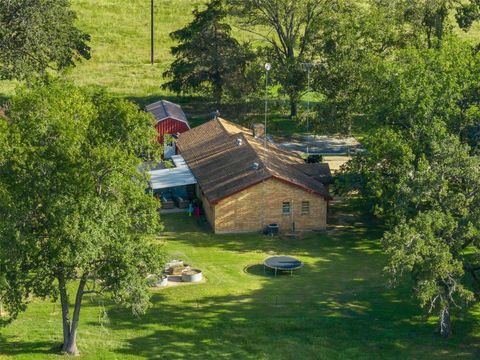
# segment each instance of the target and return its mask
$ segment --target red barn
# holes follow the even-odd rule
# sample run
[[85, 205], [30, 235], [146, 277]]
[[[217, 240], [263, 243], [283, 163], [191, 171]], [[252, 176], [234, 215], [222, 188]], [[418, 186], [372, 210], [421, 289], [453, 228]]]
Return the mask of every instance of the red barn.
[[180, 106], [171, 102], [164, 100], [162, 100], [146, 106], [145, 110], [153, 115], [157, 122], [155, 126], [158, 133], [158, 141], [163, 144], [164, 140], [164, 136], [168, 134], [175, 135], [188, 131], [190, 127], [184, 112]]

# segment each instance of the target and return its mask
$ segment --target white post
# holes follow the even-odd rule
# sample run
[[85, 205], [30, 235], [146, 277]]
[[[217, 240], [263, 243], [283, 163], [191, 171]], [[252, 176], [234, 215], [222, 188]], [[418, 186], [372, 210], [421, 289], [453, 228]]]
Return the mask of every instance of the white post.
[[307, 109], [308, 107], [307, 114], [307, 156], [309, 156], [309, 141], [310, 143], [309, 134], [309, 128], [310, 108], [310, 97], [309, 99], [310, 91], [310, 76], [311, 66], [308, 66], [307, 71], [307, 77], [308, 79], [307, 84], [308, 82], [307, 88], [308, 86], [307, 93], [307, 97], [308, 95], [307, 102]]
[[[266, 62], [265, 67], [265, 76], [266, 74], [265, 83], [265, 102], [264, 135], [264, 162], [262, 170], [265, 176], [265, 171], [267, 155], [266, 153], [267, 149], [267, 129], [268, 107], [268, 76], [271, 69], [271, 64]], [[262, 231], [266, 225], [265, 220], [265, 179], [262, 182], [262, 220], [261, 218], [262, 226]]]
[[271, 69], [271, 64], [266, 62], [265, 67], [266, 76], [265, 83], [265, 111], [264, 128], [265, 126], [264, 133], [264, 146], [266, 150], [267, 144], [267, 128], [268, 108], [268, 80], [269, 72]]

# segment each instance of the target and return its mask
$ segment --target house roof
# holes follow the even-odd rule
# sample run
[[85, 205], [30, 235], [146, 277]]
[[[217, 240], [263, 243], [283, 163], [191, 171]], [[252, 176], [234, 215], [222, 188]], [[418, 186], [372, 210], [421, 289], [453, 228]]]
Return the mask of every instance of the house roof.
[[187, 119], [185, 114], [180, 106], [171, 102], [164, 100], [159, 101], [146, 106], [145, 110], [153, 115], [158, 122], [162, 121], [169, 118], [174, 119], [186, 123], [188, 127], [190, 127]]
[[332, 184], [334, 181], [333, 177], [331, 173], [330, 167], [328, 163], [304, 163], [299, 165], [299, 169], [306, 174], [311, 177], [325, 184]]
[[197, 180], [208, 200], [214, 203], [269, 178], [275, 178], [301, 188], [306, 191], [330, 199], [330, 195], [322, 182], [305, 172], [304, 161], [294, 153], [287, 152], [268, 142], [266, 147], [263, 139], [255, 138], [251, 130], [225, 120], [218, 118], [190, 130], [180, 135], [177, 144], [178, 148]]

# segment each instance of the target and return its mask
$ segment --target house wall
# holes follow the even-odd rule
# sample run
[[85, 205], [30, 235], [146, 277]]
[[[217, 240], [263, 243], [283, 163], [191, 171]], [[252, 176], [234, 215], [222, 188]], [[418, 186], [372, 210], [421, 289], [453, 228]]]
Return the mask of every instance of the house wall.
[[184, 122], [169, 118], [163, 120], [158, 122], [155, 126], [158, 133], [158, 141], [163, 144], [165, 134], [173, 134], [182, 133], [188, 131], [189, 129], [188, 125]]
[[[252, 232], [263, 230], [265, 226], [271, 223], [277, 223], [282, 231], [291, 231], [295, 222], [295, 230], [321, 230], [326, 228], [327, 211], [328, 203], [322, 196], [310, 193], [300, 188], [275, 179], [269, 179], [222, 200], [214, 206], [210, 222], [216, 233]], [[310, 214], [302, 214], [302, 201], [309, 201]], [[283, 202], [290, 202], [290, 214], [282, 214]]]
[[215, 220], [214, 222], [215, 214], [215, 206], [211, 205], [207, 198], [205, 197], [201, 189], [197, 183], [196, 188], [196, 194], [197, 198], [201, 200], [203, 209], [204, 209], [205, 215], [213, 230], [215, 233]]

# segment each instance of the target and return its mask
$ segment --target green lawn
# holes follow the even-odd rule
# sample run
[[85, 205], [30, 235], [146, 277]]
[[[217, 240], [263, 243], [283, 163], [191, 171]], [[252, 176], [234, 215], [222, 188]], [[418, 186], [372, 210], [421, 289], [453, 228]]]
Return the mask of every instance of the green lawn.
[[[164, 216], [166, 231], [164, 238], [166, 251], [174, 258], [181, 258], [204, 270], [208, 282], [202, 284], [155, 290], [153, 294], [153, 306], [146, 315], [136, 318], [99, 298], [86, 298], [80, 326], [79, 345], [83, 359], [132, 359], [153, 358], [176, 359], [375, 359], [438, 358], [474, 359], [480, 357], [479, 307], [454, 319], [454, 337], [448, 340], [439, 339], [433, 333], [435, 320], [426, 321], [405, 285], [396, 289], [389, 289], [381, 272], [385, 259], [379, 244], [380, 231], [366, 219], [357, 218], [330, 234], [312, 234], [296, 240], [250, 235], [214, 236], [204, 226], [183, 215]], [[36, 299], [18, 320], [0, 331], [0, 359], [56, 359], [55, 348], [61, 340], [60, 305]], [[274, 278], [263, 273], [262, 260], [270, 254], [288, 254], [296, 256], [305, 262], [305, 268], [292, 276], [285, 275]]]

